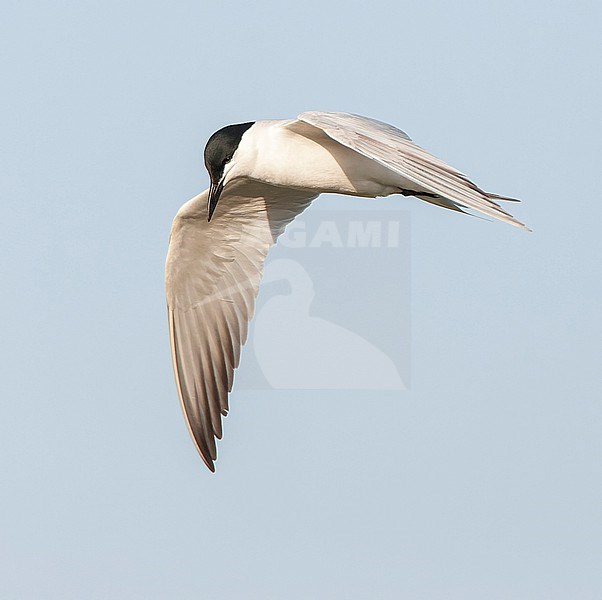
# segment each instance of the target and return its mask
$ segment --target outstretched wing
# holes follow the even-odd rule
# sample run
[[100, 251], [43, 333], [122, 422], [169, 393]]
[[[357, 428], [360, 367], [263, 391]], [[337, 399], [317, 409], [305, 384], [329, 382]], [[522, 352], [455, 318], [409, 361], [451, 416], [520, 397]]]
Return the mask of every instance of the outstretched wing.
[[463, 174], [415, 144], [411, 140], [404, 132], [388, 124], [364, 117], [346, 113], [316, 112], [306, 112], [299, 115], [297, 119], [322, 130], [335, 141], [373, 160], [415, 183], [432, 196], [425, 195], [423, 199], [448, 208], [468, 208], [525, 229], [527, 227], [503, 209], [494, 199], [507, 200], [514, 200], [485, 192], [478, 187]]
[[252, 318], [265, 256], [289, 222], [305, 209], [316, 196], [306, 191], [298, 191], [254, 183], [248, 183], [223, 192], [211, 222], [207, 221], [207, 191], [189, 201], [178, 211], [172, 226], [166, 265], [166, 290], [170, 338], [175, 378], [182, 407], [190, 433], [203, 460], [212, 472], [217, 454], [215, 438], [222, 438], [222, 417], [228, 413], [228, 395], [232, 388], [234, 371], [239, 363], [241, 348], [246, 341], [248, 322]]

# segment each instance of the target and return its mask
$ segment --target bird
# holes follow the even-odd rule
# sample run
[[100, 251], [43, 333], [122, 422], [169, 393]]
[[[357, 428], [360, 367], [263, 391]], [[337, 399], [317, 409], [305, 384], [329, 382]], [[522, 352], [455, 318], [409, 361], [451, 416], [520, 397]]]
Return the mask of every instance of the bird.
[[187, 426], [199, 454], [210, 471], [214, 472], [217, 455], [216, 441], [222, 438], [222, 420], [229, 412], [229, 397], [254, 308], [266, 255], [287, 226], [323, 192], [371, 198], [393, 195], [414, 196], [429, 203], [458, 212], [474, 211], [523, 229], [530, 230], [501, 206], [500, 201], [519, 201], [484, 191], [462, 173], [415, 144], [405, 132], [384, 122], [351, 113], [308, 111], [292, 119], [260, 120], [225, 126], [211, 135], [204, 148], [204, 163], [210, 179], [209, 188], [184, 204], [177, 213], [172, 223], [165, 268], [165, 281], [170, 344], [176, 387]]

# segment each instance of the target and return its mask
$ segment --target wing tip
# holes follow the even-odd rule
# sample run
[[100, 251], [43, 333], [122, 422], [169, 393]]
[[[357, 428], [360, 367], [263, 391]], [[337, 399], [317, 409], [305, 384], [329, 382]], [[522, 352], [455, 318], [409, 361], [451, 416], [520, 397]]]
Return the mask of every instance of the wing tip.
[[193, 435], [194, 444], [199, 455], [208, 469], [214, 474], [216, 469], [215, 465], [215, 461], [217, 457], [213, 457], [204, 452], [197, 441]]
[[504, 219], [504, 221], [514, 226], [527, 232], [531, 233], [534, 231], [531, 229], [526, 225], [513, 217], [508, 218], [510, 219]]

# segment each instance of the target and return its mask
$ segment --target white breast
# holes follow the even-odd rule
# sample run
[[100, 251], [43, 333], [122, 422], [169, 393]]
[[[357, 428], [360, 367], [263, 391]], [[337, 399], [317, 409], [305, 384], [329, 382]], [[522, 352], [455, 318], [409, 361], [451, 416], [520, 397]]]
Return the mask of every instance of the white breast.
[[321, 130], [302, 122], [280, 121], [259, 121], [243, 136], [237, 154], [237, 175], [279, 186], [372, 197], [383, 196], [398, 192], [403, 182], [397, 174], [333, 140]]

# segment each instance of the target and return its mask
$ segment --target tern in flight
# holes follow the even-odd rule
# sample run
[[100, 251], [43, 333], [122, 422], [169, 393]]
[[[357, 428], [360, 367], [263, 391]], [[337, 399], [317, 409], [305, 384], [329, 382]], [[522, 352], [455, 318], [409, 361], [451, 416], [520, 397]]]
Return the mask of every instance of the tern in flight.
[[335, 193], [372, 198], [398, 194], [412, 196], [447, 209], [463, 212], [468, 209], [522, 228], [528, 229], [498, 204], [512, 199], [483, 191], [464, 175], [418, 146], [402, 130], [370, 118], [344, 113], [306, 112], [290, 120], [265, 120], [227, 126], [214, 133], [207, 142], [204, 153], [205, 164], [210, 177], [210, 188], [182, 206], [173, 221], [166, 264], [166, 290], [171, 351], [177, 389], [187, 425], [200, 456], [211, 471], [215, 471], [216, 439], [222, 438], [222, 417], [228, 414], [228, 399], [258, 292], [264, 260], [269, 250], [288, 224], [321, 193]]

